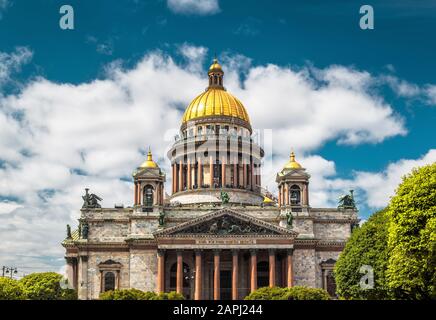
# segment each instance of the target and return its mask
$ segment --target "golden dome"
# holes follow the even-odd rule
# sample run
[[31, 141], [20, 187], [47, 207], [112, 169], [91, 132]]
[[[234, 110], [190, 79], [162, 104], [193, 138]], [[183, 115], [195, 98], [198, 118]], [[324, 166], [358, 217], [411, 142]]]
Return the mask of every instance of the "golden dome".
[[301, 169], [302, 167], [299, 163], [295, 161], [295, 153], [292, 151], [291, 153], [289, 162], [284, 166], [284, 169]]
[[215, 59], [209, 69], [208, 76], [209, 74], [209, 86], [206, 91], [196, 97], [188, 106], [183, 117], [183, 123], [199, 118], [211, 116], [225, 116], [237, 118], [249, 123], [250, 123], [248, 114], [242, 103], [235, 97], [226, 91], [223, 85], [223, 77], [224, 73], [217, 59]]
[[221, 65], [219, 64], [217, 59], [215, 58], [212, 64], [209, 69], [209, 72], [218, 71], [222, 72], [223, 74], [223, 71]]
[[142, 169], [149, 168], [158, 168], [158, 165], [153, 161], [152, 156], [151, 150], [149, 149], [147, 156], [147, 160], [142, 163], [142, 164], [138, 167]]
[[235, 97], [223, 89], [215, 88], [208, 88], [208, 90], [198, 96], [190, 103], [185, 112], [183, 118], [184, 123], [198, 118], [210, 116], [226, 116], [238, 118], [247, 122], [250, 123], [248, 114], [242, 103]]

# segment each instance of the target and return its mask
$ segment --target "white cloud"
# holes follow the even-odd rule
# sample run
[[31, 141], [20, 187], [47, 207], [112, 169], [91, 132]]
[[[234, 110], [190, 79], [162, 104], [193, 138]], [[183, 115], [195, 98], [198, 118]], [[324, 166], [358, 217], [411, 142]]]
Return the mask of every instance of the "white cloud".
[[215, 14], [221, 11], [220, 10], [218, 0], [167, 0], [167, 4], [169, 9], [175, 13], [182, 14], [208, 15]]
[[[132, 204], [132, 184], [128, 181], [134, 168], [143, 161], [145, 148], [150, 144], [155, 158], [167, 173], [167, 186], [171, 186], [169, 165], [166, 159], [166, 152], [171, 143], [172, 134], [179, 128], [184, 108], [208, 84], [205, 71], [200, 73], [198, 60], [204, 59], [207, 49], [184, 44], [178, 48], [186, 61], [182, 64], [175, 63], [173, 58], [159, 51], [149, 53], [132, 68], [124, 69], [120, 60], [105, 67], [106, 76], [102, 79], [80, 84], [56, 83], [44, 78], [37, 78], [21, 87], [19, 93], [0, 97], [0, 198], [18, 199], [15, 209], [3, 201], [0, 217], [0, 263], [58, 269], [62, 263], [63, 250], [59, 242], [65, 237], [65, 224], [76, 225], [84, 187], [88, 187], [103, 198], [103, 206], [111, 207], [116, 203]], [[264, 182], [274, 189], [274, 176], [287, 160], [291, 147], [295, 148], [301, 161], [312, 175], [311, 200], [315, 205], [328, 206], [342, 188], [351, 183], [341, 185], [336, 181], [334, 163], [315, 155], [307, 156], [329, 140], [345, 144], [377, 143], [393, 136], [406, 134], [403, 121], [381, 97], [366, 91], [372, 78], [366, 73], [338, 66], [325, 69], [315, 76], [306, 68], [299, 70], [275, 65], [253, 66], [249, 58], [228, 54], [223, 63], [226, 74], [225, 86], [245, 103], [255, 128], [274, 128], [272, 150], [276, 156], [272, 165], [264, 174]], [[17, 69], [21, 62], [30, 60], [30, 51], [21, 49], [12, 54], [0, 54], [0, 70]]]
[[396, 188], [400, 183], [403, 176], [411, 172], [411, 169], [436, 162], [436, 149], [430, 149], [425, 155], [418, 159], [402, 159], [388, 165], [384, 171], [375, 173], [358, 171], [355, 173], [354, 182], [359, 188], [365, 191], [367, 197], [366, 202], [370, 207], [379, 208], [386, 206], [391, 196], [393, 196]]
[[29, 62], [32, 57], [33, 53], [29, 49], [25, 47], [17, 47], [14, 52], [8, 53], [0, 52], [0, 87], [6, 82], [10, 81], [10, 75], [14, 72], [20, 71], [22, 65]]

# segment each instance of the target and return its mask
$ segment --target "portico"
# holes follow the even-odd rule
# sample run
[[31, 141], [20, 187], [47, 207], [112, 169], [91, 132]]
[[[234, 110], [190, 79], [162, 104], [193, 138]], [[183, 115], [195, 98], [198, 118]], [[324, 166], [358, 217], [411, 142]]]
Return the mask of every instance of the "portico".
[[293, 286], [293, 243], [296, 235], [293, 231], [266, 223], [256, 219], [228, 209], [223, 209], [175, 227], [156, 232], [155, 237], [159, 247], [158, 256], [157, 291], [166, 292], [174, 290], [196, 300], [205, 299], [223, 300], [228, 299], [236, 300], [241, 299], [259, 287], [268, 286]]

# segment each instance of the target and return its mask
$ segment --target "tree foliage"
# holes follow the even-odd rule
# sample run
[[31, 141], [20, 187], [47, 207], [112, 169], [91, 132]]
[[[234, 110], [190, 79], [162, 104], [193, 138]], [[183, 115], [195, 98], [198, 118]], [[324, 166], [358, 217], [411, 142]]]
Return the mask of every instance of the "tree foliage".
[[63, 289], [61, 286], [63, 279], [62, 275], [52, 272], [48, 272], [44, 273], [33, 273], [26, 276], [19, 280], [20, 286], [21, 284], [23, 290], [23, 294], [26, 299], [35, 300], [68, 300], [77, 299], [77, 296], [74, 290], [70, 289]]
[[104, 292], [100, 294], [100, 300], [184, 300], [184, 296], [176, 292], [162, 293], [158, 294], [154, 292], [147, 291], [147, 292], [132, 288], [133, 289], [126, 289], [116, 290]]
[[330, 298], [329, 294], [324, 289], [303, 287], [304, 286], [296, 286], [291, 288], [271, 287], [263, 287], [256, 290], [249, 294], [244, 300], [329, 300]]
[[429, 165], [414, 170], [404, 178], [391, 201], [389, 208], [389, 215], [391, 220], [388, 243], [390, 254], [387, 273], [388, 284], [392, 288], [396, 298], [405, 299], [436, 299], [436, 163]]
[[16, 280], [5, 277], [0, 277], [0, 300], [19, 300], [23, 299], [23, 295], [22, 288], [19, 282]]
[[[335, 265], [334, 274], [339, 297], [347, 299], [385, 299], [390, 297], [390, 293], [386, 281], [386, 272], [389, 253], [387, 246], [388, 235], [389, 217], [385, 209], [374, 214], [360, 227], [354, 230], [344, 249]], [[361, 267], [366, 265], [372, 267], [374, 278], [374, 289], [361, 289], [360, 281], [364, 274], [360, 272]]]

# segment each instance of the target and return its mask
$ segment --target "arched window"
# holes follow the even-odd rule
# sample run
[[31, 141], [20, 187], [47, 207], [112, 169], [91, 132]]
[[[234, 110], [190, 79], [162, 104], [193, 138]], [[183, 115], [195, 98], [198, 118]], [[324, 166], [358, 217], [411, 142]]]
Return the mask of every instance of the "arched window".
[[150, 185], [146, 185], [144, 189], [143, 203], [145, 207], [152, 207], [153, 205], [153, 187]]
[[300, 188], [296, 185], [292, 185], [290, 189], [290, 199], [291, 205], [297, 205], [301, 204], [301, 195]]
[[110, 291], [115, 290], [115, 274], [112, 272], [106, 272], [104, 276], [104, 291]]
[[269, 263], [266, 261], [261, 261], [263, 262], [258, 262], [257, 267], [257, 277], [258, 275], [257, 282], [258, 288], [265, 287], [269, 286]]

